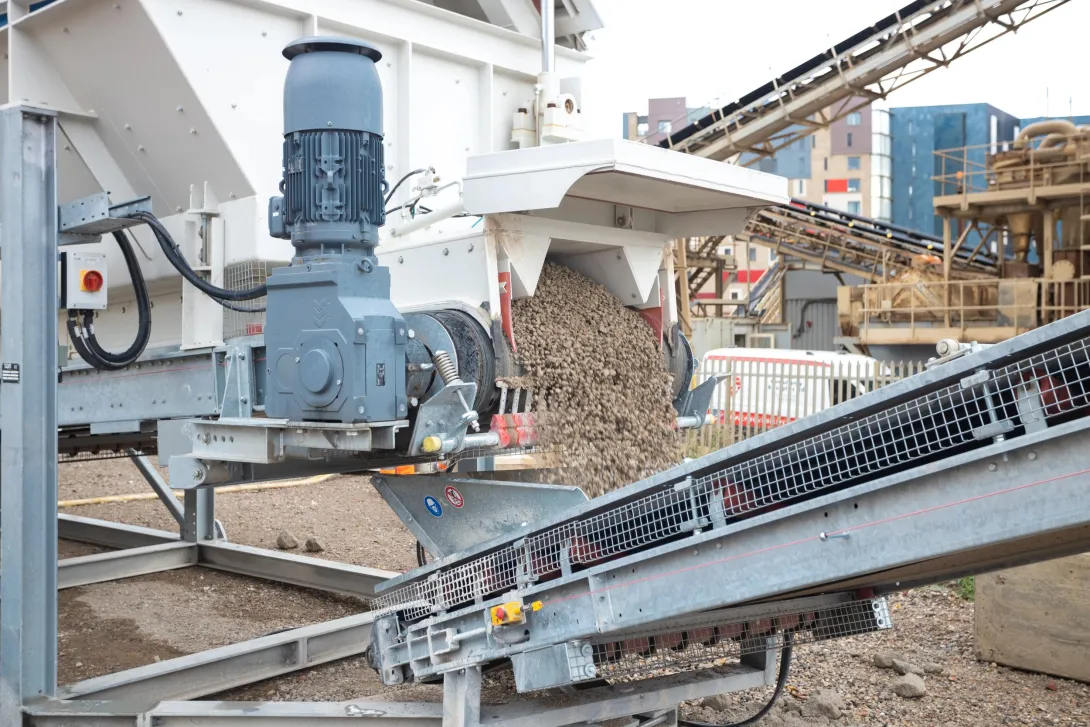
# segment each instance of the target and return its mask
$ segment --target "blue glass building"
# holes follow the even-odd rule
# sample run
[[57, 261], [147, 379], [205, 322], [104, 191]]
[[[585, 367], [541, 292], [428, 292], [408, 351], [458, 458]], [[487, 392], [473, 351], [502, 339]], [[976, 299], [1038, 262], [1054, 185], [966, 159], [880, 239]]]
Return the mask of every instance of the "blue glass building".
[[1021, 123], [1019, 119], [986, 103], [953, 105], [893, 108], [890, 112], [892, 155], [892, 221], [898, 225], [938, 235], [942, 234], [941, 220], [934, 213], [932, 201], [939, 185], [932, 178], [940, 174], [955, 174], [960, 163], [950, 159], [942, 160], [934, 155], [936, 150], [975, 146], [969, 156], [969, 166], [980, 169], [991, 146], [1012, 140]]

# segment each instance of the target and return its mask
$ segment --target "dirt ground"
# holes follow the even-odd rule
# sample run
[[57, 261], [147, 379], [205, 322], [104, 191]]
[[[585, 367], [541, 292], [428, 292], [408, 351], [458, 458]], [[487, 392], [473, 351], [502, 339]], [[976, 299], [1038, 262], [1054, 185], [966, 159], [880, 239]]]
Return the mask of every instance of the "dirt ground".
[[[934, 586], [891, 597], [894, 630], [797, 648], [786, 695], [761, 725], [768, 727], [887, 725], [891, 727], [991, 727], [995, 725], [1058, 725], [1090, 727], [1090, 685], [980, 663], [973, 657], [973, 605], [948, 586]], [[199, 568], [187, 569], [65, 590], [60, 599], [60, 681], [66, 683], [366, 610], [363, 602]], [[280, 531], [288, 530], [301, 542], [316, 535], [326, 548], [317, 557], [399, 571], [415, 566], [413, 538], [363, 477], [340, 477], [291, 489], [225, 494], [217, 498], [217, 513], [233, 542], [272, 548]], [[343, 700], [374, 697], [390, 700], [439, 701], [442, 689], [432, 684], [385, 689], [361, 658], [351, 658], [227, 692], [217, 698], [251, 700]], [[62, 465], [60, 472], [61, 500], [148, 491], [139, 474], [125, 459]], [[171, 530], [175, 523], [157, 500], [69, 507], [63, 512]], [[767, 698], [770, 688], [687, 705], [683, 713], [689, 719], [720, 724], [740, 720], [756, 712]], [[923, 676], [926, 694], [912, 699], [897, 696], [892, 688], [899, 675], [875, 665], [875, 656], [893, 652], [908, 662], [943, 669]], [[487, 680], [486, 701], [497, 704], [511, 697], [511, 675], [502, 673]], [[96, 552], [88, 546], [62, 542], [62, 558]]]

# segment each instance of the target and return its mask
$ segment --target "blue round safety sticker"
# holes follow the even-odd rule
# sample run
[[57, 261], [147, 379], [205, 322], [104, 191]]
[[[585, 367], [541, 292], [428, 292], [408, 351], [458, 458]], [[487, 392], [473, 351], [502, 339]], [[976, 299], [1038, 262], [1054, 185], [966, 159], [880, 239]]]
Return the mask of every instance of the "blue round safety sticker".
[[438, 500], [434, 497], [429, 495], [424, 498], [424, 504], [430, 514], [436, 517], [442, 517], [443, 513], [443, 509]]

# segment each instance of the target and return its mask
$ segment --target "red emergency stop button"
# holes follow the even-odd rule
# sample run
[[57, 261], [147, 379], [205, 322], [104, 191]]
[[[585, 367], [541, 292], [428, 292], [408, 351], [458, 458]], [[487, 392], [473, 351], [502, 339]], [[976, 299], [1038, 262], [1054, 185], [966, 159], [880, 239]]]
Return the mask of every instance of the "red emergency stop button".
[[104, 279], [102, 273], [96, 270], [82, 270], [80, 274], [80, 283], [82, 292], [96, 293], [100, 291], [103, 285]]

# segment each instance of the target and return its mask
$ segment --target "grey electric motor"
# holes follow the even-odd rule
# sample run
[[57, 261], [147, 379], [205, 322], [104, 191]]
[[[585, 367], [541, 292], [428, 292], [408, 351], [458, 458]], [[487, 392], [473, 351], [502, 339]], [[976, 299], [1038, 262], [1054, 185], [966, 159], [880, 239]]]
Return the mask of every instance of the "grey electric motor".
[[423, 345], [409, 337], [409, 326], [390, 300], [390, 273], [377, 262], [378, 228], [385, 223], [384, 204], [385, 181], [382, 134], [382, 91], [375, 63], [382, 57], [378, 50], [358, 40], [337, 38], [305, 38], [288, 45], [283, 55], [291, 61], [284, 90], [284, 134], [282, 196], [270, 199], [269, 224], [272, 236], [290, 239], [296, 251], [290, 266], [276, 269], [269, 277], [265, 334], [269, 380], [265, 409], [268, 417], [348, 423], [387, 421], [407, 418], [411, 398], [424, 394], [431, 376], [407, 372], [407, 363], [430, 360]]

